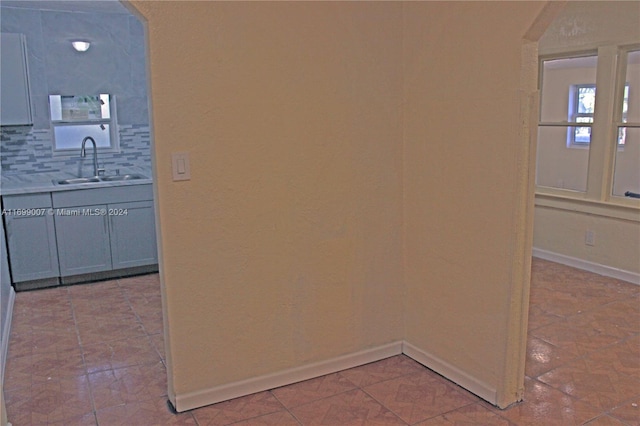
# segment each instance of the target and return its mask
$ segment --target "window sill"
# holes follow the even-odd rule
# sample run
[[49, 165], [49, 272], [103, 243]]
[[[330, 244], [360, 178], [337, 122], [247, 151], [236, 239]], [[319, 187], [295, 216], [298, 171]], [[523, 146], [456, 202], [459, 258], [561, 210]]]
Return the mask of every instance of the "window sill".
[[623, 197], [613, 197], [608, 201], [593, 200], [584, 198], [584, 193], [577, 193], [565, 194], [564, 191], [557, 191], [542, 189], [538, 188], [535, 194], [535, 206], [582, 213], [592, 215], [620, 219], [640, 223], [640, 200], [634, 199], [627, 199]]

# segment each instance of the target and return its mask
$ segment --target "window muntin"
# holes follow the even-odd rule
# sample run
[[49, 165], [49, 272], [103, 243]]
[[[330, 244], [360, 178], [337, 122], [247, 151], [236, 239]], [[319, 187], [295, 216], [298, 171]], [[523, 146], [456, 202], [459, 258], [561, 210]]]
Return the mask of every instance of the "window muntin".
[[619, 96], [616, 105], [614, 121], [619, 144], [625, 149], [617, 149], [615, 157], [612, 192], [612, 196], [623, 197], [633, 194], [640, 194], [640, 82], [640, 50], [633, 50], [628, 52], [623, 52], [626, 56], [626, 61], [620, 61], [627, 64], [623, 76], [625, 83], [622, 96]]

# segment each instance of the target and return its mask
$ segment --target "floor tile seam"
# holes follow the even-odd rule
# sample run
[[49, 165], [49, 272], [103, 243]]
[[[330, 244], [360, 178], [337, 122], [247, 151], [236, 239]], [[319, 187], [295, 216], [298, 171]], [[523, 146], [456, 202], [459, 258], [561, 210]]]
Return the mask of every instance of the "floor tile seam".
[[[292, 413], [283, 406], [283, 408], [278, 410], [267, 412], [254, 416], [246, 418], [240, 420], [236, 420], [229, 423], [225, 423], [224, 426], [229, 426], [245, 422], [252, 420], [258, 419], [262, 417], [278, 413], [285, 412], [286, 412], [294, 417], [298, 423], [302, 424]], [[194, 418], [196, 418], [195, 413], [192, 413]], [[196, 421], [197, 423], [197, 418]]]
[[614, 343], [604, 346], [601, 347], [588, 352], [588, 353], [583, 357], [588, 358], [592, 355], [599, 353], [604, 352], [613, 348], [621, 344], [626, 343], [627, 340], [634, 338], [638, 336], [637, 334], [633, 334], [635, 335], [628, 336]]
[[288, 410], [290, 411], [293, 409], [315, 403], [344, 394], [348, 392], [351, 392], [355, 390], [363, 390], [361, 388], [351, 382], [354, 387], [344, 390], [340, 391], [336, 393], [319, 398], [299, 404], [289, 406], [283, 403], [275, 394], [275, 393], [271, 391], [276, 389], [268, 390], [278, 401], [281, 404]]
[[[581, 423], [582, 426], [587, 426], [592, 422], [603, 417], [611, 418], [605, 411], [601, 411], [596, 415]], [[620, 421], [624, 426], [629, 426], [626, 422]], [[614, 420], [618, 420], [620, 419], [616, 419]], [[596, 408], [597, 410], [597, 407], [593, 407]]]
[[[628, 399], [622, 401], [617, 405], [605, 411], [609, 414], [609, 415], [614, 416], [616, 415], [612, 413], [617, 409], [621, 408], [628, 404], [633, 404], [637, 402], [635, 401], [640, 401], [640, 392], [636, 395]], [[640, 411], [640, 407], [635, 407], [639, 409]]]
[[603, 413], [599, 416], [596, 418], [601, 417], [606, 417], [611, 418], [619, 422], [625, 426], [637, 426], [637, 422], [636, 424], [630, 423], [626, 420], [618, 417], [608, 411]]
[[[346, 376], [341, 373], [344, 371], [339, 371], [336, 373], [351, 383], [357, 388], [364, 389], [362, 388], [367, 387], [398, 379], [415, 374], [415, 372], [411, 373], [411, 372], [404, 373], [399, 375], [388, 378], [381, 379], [374, 382], [368, 383], [365, 385], [356, 385], [353, 381], [349, 380]], [[424, 372], [438, 374], [424, 366], [421, 366], [421, 368]], [[357, 366], [353, 368], [358, 368]]]
[[[466, 404], [450, 410], [445, 412], [440, 413], [429, 417], [418, 420], [414, 423], [410, 423], [404, 422], [411, 426], [417, 425], [422, 422], [423, 422], [446, 415], [450, 413], [452, 413], [463, 408], [469, 407], [473, 405], [477, 405], [479, 403], [477, 402], [471, 402], [468, 404]], [[498, 414], [493, 412], [494, 411], [488, 411], [495, 415], [499, 415]], [[469, 420], [470, 421], [474, 420], [465, 415]], [[401, 419], [403, 422], [405, 421]]]
[[[88, 367], [87, 374], [103, 373], [108, 370], [116, 370], [124, 368], [139, 367], [144, 365], [147, 363], [118, 363], [119, 367], [115, 367], [113, 366], [115, 365], [110, 362], [109, 366], [107, 366], [103, 368], [99, 367], [91, 368]], [[93, 371], [89, 371], [90, 368]]]
[[539, 330], [539, 329], [553, 325], [558, 324], [565, 323], [567, 320], [563, 317], [564, 318], [559, 318], [556, 320], [551, 321], [538, 325], [531, 325], [531, 323], [529, 323], [528, 328], [528, 333]]
[[[597, 351], [614, 346], [620, 342], [618, 341], [615, 342], [596, 349], [586, 351], [572, 360], [574, 361], [580, 358], [584, 358], [590, 354]], [[532, 336], [552, 346], [561, 350], [565, 348], [564, 346], [560, 346], [554, 343], [550, 342], [545, 338], [538, 336], [534, 335]], [[575, 340], [568, 338], [564, 340], [570, 342], [575, 343]], [[628, 336], [631, 337], [633, 336]], [[626, 339], [628, 338], [623, 338]]]
[[[405, 425], [409, 426], [409, 423], [405, 422], [400, 416], [388, 407], [379, 401], [361, 387], [357, 386], [355, 388], [343, 391], [333, 395], [321, 398], [302, 404], [290, 407], [285, 406], [285, 410], [300, 424], [298, 425], [304, 426], [304, 422], [298, 418], [292, 410], [308, 405], [317, 403], [320, 401], [325, 400], [349, 392], [356, 390], [360, 390], [366, 395], [382, 407], [387, 410], [391, 413], [400, 421]], [[281, 404], [283, 403], [279, 400], [278, 400]]]
[[572, 358], [571, 358], [554, 366], [548, 370], [541, 372], [535, 376], [525, 376], [530, 378], [531, 379], [536, 379], [555, 370], [559, 368], [565, 367], [577, 361], [584, 360], [589, 356], [589, 353], [588, 353]]
[[[598, 393], [590, 392], [582, 396], [572, 395], [566, 392], [561, 389], [547, 383], [539, 381], [541, 383], [554, 389], [555, 390], [560, 392], [574, 401], [580, 402], [587, 405], [592, 408], [599, 411], [600, 413], [599, 415], [606, 413], [614, 408], [600, 406], [586, 400], [588, 397], [596, 395], [597, 397]], [[592, 421], [595, 417], [591, 419], [588, 421]], [[567, 407], [564, 404], [563, 407]]]
[[[151, 361], [139, 364], [132, 365], [113, 368], [113, 367], [109, 368], [108, 370], [115, 372], [119, 370], [128, 369], [135, 367], [143, 368], [162, 363], [161, 360], [157, 360], [159, 361]], [[98, 372], [93, 372], [95, 373], [87, 373], [88, 375], [92, 374], [96, 374]], [[102, 373], [106, 370], [103, 370], [99, 372]]]
[[91, 387], [91, 382], [89, 379], [87, 371], [85, 374], [86, 378], [87, 386], [89, 390], [90, 402], [92, 409], [93, 416], [96, 423], [97, 424], [96, 408], [95, 403], [92, 386]]
[[156, 400], [159, 398], [167, 399], [167, 395], [156, 395], [138, 399], [133, 399], [129, 401], [124, 401], [119, 403], [102, 406], [98, 407], [99, 406], [94, 406], [94, 410], [95, 412], [108, 409], [135, 404], [143, 403]]
[[[389, 407], [382, 401], [381, 401], [369, 392], [368, 392], [362, 387], [357, 388], [359, 389], [364, 393], [370, 398], [394, 415], [395, 417], [406, 425], [410, 425], [412, 423], [410, 423], [406, 421], [397, 413], [390, 407]], [[426, 420], [427, 419], [422, 419], [417, 422], [412, 424], [417, 424], [418, 423]], [[366, 386], [370, 386], [372, 385], [368, 385]]]
[[125, 340], [143, 337], [147, 337], [149, 336], [146, 333], [135, 335], [130, 336], [114, 338], [115, 339], [103, 340], [98, 340], [94, 342], [91, 342], [84, 344], [81, 343], [80, 346], [82, 349], [84, 354], [85, 347], [86, 348], [88, 348], [92, 346], [103, 344], [107, 344], [111, 347], [110, 343], [116, 342], [120, 342]]
[[[142, 326], [146, 333], [146, 327], [145, 329], [144, 324], [139, 314], [131, 302], [129, 295], [126, 291], [123, 290], [123, 294], [125, 299], [126, 300], [129, 307], [135, 316], [136, 317], [136, 321]], [[120, 288], [121, 287], [120, 282], [120, 280], [118, 280], [118, 284]]]
[[[537, 379], [538, 378], [534, 378], [530, 380], [532, 380], [544, 386], [548, 387], [557, 391], [561, 393], [567, 397], [574, 402], [578, 401], [586, 404], [592, 406], [592, 407], [600, 410], [600, 408], [594, 406], [584, 401], [583, 398], [578, 397], [574, 395], [572, 395], [566, 392], [561, 389]], [[525, 394], [524, 392], [525, 399], [523, 399], [523, 402], [526, 402], [526, 395], [527, 393], [525, 388]], [[563, 405], [564, 408], [567, 405]]]

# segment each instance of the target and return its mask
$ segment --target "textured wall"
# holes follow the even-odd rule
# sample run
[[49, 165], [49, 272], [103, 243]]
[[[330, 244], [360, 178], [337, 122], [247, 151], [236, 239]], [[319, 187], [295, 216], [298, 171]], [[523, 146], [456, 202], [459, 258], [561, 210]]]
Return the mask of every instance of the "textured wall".
[[[530, 247], [527, 201], [530, 196], [528, 146], [520, 115], [522, 38], [544, 3], [438, 2], [301, 2], [286, 3], [140, 2], [133, 4], [148, 19], [159, 221], [162, 235], [162, 277], [166, 308], [170, 393], [185, 394], [323, 360], [402, 339], [449, 362], [464, 373], [497, 388], [502, 402], [513, 402], [524, 375], [506, 364], [524, 360], [523, 304]], [[171, 182], [170, 156], [173, 151], [190, 151], [192, 181]]]
[[530, 211], [525, 208], [529, 172], [528, 143], [521, 127], [528, 116], [521, 116], [521, 103], [528, 104], [521, 75], [524, 36], [542, 8], [543, 2], [407, 2], [405, 6], [405, 143], [404, 170], [406, 323], [404, 339], [424, 352], [469, 376], [480, 386], [496, 390], [500, 404], [514, 402], [521, 379], [507, 369], [509, 363], [517, 364], [522, 354], [523, 331], [522, 304], [526, 297], [520, 293], [528, 284], [527, 267], [518, 265], [526, 259], [530, 249], [527, 244]]
[[[319, 361], [398, 340], [401, 335], [402, 221], [402, 110], [401, 3], [283, 3], [135, 2], [149, 21], [150, 52], [156, 170], [171, 364], [169, 372], [175, 393], [182, 394]], [[171, 182], [170, 156], [173, 151], [190, 151], [192, 180], [184, 182]]]

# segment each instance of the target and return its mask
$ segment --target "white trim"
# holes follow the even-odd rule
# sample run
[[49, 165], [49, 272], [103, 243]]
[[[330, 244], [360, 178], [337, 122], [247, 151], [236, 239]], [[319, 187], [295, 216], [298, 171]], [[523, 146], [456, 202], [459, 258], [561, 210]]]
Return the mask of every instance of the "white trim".
[[533, 256], [545, 260], [551, 261], [601, 275], [622, 280], [633, 284], [640, 285], [640, 273], [637, 273], [616, 268], [565, 255], [533, 247]]
[[403, 344], [402, 352], [406, 355], [428, 368], [443, 376], [447, 379], [455, 383], [490, 403], [496, 406], [497, 402], [497, 390], [489, 384], [482, 381], [475, 377], [471, 376], [467, 373], [439, 358], [422, 350], [411, 344], [405, 341]]
[[311, 364], [253, 378], [198, 391], [175, 395], [175, 409], [180, 412], [263, 391], [314, 378], [377, 361], [400, 354], [404, 354], [490, 403], [496, 406], [497, 400], [497, 391], [493, 386], [474, 377], [441, 359], [418, 348], [405, 341], [396, 342]]
[[267, 390], [332, 373], [401, 354], [403, 347], [403, 341], [396, 342], [318, 362], [303, 366], [215, 387], [187, 393], [175, 395], [175, 407], [178, 412], [182, 412], [188, 410], [246, 395]]
[[0, 384], [4, 385], [4, 371], [8, 353], [9, 339], [11, 329], [12, 315], [15, 298], [15, 292], [12, 286], [10, 290], [6, 316], [7, 316], [5, 326], [1, 336], [5, 336], [4, 337], [1, 342], [0, 353]]

